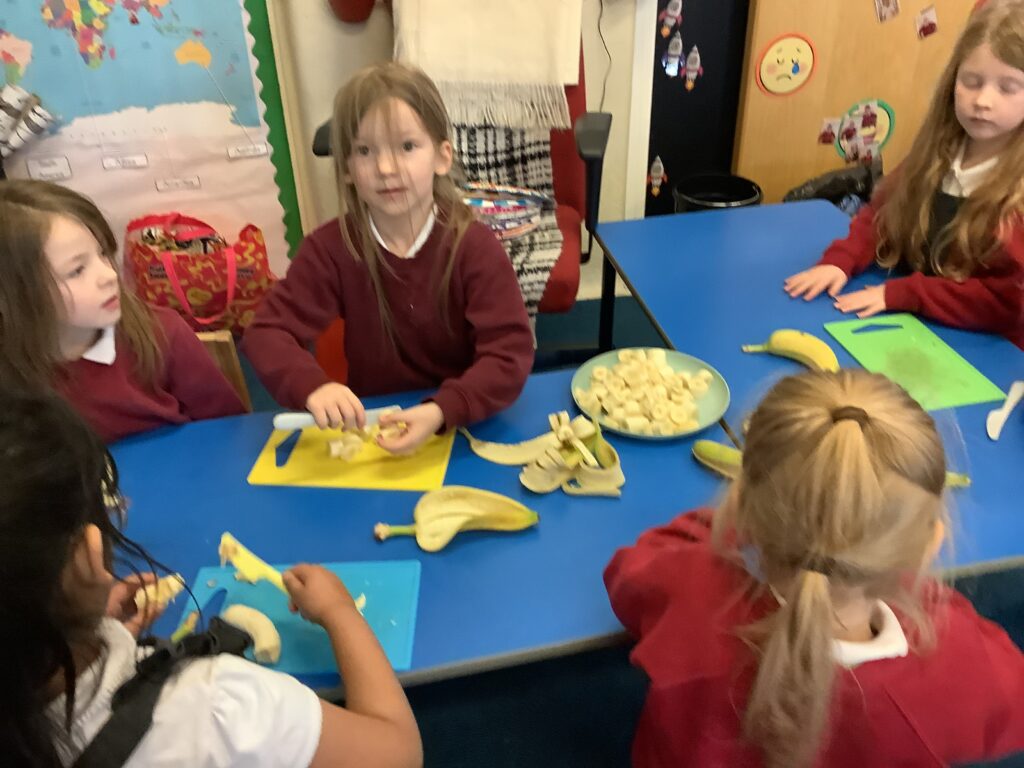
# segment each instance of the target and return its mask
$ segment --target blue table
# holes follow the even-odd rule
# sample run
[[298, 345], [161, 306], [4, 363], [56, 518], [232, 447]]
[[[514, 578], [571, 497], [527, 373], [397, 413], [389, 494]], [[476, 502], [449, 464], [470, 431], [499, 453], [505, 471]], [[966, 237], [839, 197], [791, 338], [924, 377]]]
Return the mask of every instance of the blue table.
[[[518, 499], [540, 513], [540, 526], [520, 534], [461, 533], [443, 552], [423, 554], [409, 537], [376, 543], [371, 532], [376, 522], [410, 522], [419, 493], [251, 486], [245, 481], [250, 468], [270, 433], [272, 413], [260, 413], [169, 428], [123, 441], [112, 448], [130, 504], [127, 533], [191, 581], [201, 566], [216, 564], [219, 537], [226, 529], [270, 563], [419, 559], [423, 569], [412, 669], [402, 677], [407, 684], [465, 674], [606, 644], [621, 636], [622, 629], [609, 608], [601, 574], [615, 548], [634, 541], [643, 530], [667, 521], [676, 513], [712, 500], [720, 484], [690, 458], [691, 440], [652, 442], [610, 437], [621, 456], [627, 480], [622, 499], [570, 497], [560, 492], [537, 497], [520, 486], [517, 468], [492, 465], [472, 454], [465, 439], [457, 436], [445, 483], [485, 488]], [[513, 443], [545, 432], [549, 412], [571, 409], [570, 371], [531, 376], [520, 400], [507, 411], [473, 430], [480, 438]], [[367, 406], [414, 403], [418, 396], [367, 399]], [[157, 623], [157, 634], [170, 632], [181, 605]]]
[[[743, 208], [724, 212], [694, 213], [599, 225], [597, 234], [610, 265], [623, 278], [669, 346], [706, 360], [723, 374], [732, 390], [732, 403], [725, 419], [737, 427], [776, 379], [802, 369], [795, 363], [772, 356], [742, 354], [741, 344], [764, 342], [774, 328], [791, 328], [808, 331], [829, 341], [844, 366], [857, 364], [823, 329], [824, 322], [849, 318], [835, 309], [827, 296], [808, 302], [790, 299], [781, 288], [785, 277], [814, 264], [831, 241], [846, 235], [850, 220], [827, 201]], [[973, 487], [952, 495], [959, 524], [950, 564], [956, 568], [1001, 566], [1024, 559], [1024, 422], [1024, 409], [1016, 410], [997, 444], [985, 436], [984, 417], [997, 403], [966, 407], [934, 414], [945, 436], [952, 465], [972, 475]], [[939, 336], [1005, 391], [1014, 380], [1024, 377], [1024, 352], [1003, 338], [928, 324]], [[851, 288], [883, 281], [885, 275], [874, 270], [851, 281]]]

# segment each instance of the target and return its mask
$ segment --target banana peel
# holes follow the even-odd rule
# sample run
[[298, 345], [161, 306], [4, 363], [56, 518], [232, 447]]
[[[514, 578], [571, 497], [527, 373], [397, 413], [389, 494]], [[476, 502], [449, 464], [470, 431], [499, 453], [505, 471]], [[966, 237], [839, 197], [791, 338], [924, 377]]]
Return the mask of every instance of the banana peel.
[[464, 486], [447, 486], [425, 493], [417, 503], [413, 513], [414, 521], [413, 525], [393, 525], [378, 523], [374, 529], [375, 538], [380, 542], [395, 536], [414, 536], [419, 547], [428, 552], [441, 551], [460, 531], [488, 530], [509, 532], [523, 530], [537, 524], [539, 520], [537, 513], [516, 501], [500, 494]]
[[549, 493], [559, 488], [571, 495], [594, 495], [618, 497], [625, 479], [617, 452], [604, 438], [596, 421], [583, 415], [570, 420], [565, 411], [549, 415], [550, 431], [531, 440], [516, 444], [493, 443], [476, 439], [465, 430], [461, 430], [467, 438], [474, 453], [491, 462], [506, 465], [524, 465], [519, 476], [520, 481], [527, 489], [540, 494]]
[[[695, 441], [692, 450], [694, 458], [700, 463], [715, 472], [729, 479], [734, 479], [740, 475], [742, 464], [742, 454], [740, 450], [734, 447], [709, 440], [703, 439]], [[949, 489], [965, 488], [971, 486], [971, 478], [966, 473], [946, 472], [945, 485]]]
[[223, 532], [218, 550], [221, 566], [230, 562], [237, 572], [235, 576], [237, 580], [253, 583], [265, 579], [287, 595], [287, 591], [284, 586], [281, 573], [253, 554], [228, 532]]

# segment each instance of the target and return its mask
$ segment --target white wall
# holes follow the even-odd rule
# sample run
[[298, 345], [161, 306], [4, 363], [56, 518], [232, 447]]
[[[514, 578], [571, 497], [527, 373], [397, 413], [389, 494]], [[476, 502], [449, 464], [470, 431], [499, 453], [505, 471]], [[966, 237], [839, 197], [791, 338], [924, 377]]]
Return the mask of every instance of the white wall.
[[[336, 20], [325, 2], [303, 0], [281, 4], [280, 28], [275, 30], [278, 55], [288, 55], [294, 86], [289, 128], [295, 153], [306, 153], [296, 168], [297, 184], [305, 188], [304, 227], [308, 230], [336, 215], [336, 195], [330, 159], [312, 159], [309, 149], [314, 131], [329, 116], [335, 91], [356, 69], [392, 57], [392, 22], [390, 14], [379, 4], [366, 24], [344, 24]], [[614, 116], [604, 171], [600, 217], [604, 221], [623, 219], [626, 203], [626, 166], [633, 66], [635, 0], [604, 0], [604, 14], [601, 26], [612, 58], [603, 108]], [[609, 63], [598, 34], [597, 22], [601, 0], [584, 0], [583, 39], [589, 109], [598, 110], [604, 76]], [[583, 269], [580, 299], [598, 295], [600, 282], [600, 259], [595, 259]], [[647, 136], [640, 137], [646, 147]], [[278, 35], [288, 38], [279, 42]]]

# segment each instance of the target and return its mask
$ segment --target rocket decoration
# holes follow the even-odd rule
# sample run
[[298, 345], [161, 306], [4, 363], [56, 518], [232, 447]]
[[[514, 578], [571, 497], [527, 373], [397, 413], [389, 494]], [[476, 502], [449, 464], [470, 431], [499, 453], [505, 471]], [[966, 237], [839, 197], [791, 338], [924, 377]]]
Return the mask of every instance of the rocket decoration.
[[687, 91], [692, 91], [695, 86], [695, 82], [698, 77], [703, 75], [703, 69], [699, 52], [696, 44], [690, 51], [686, 59], [685, 66], [685, 76], [686, 80], [685, 87]]
[[650, 186], [652, 196], [657, 198], [660, 194], [662, 185], [669, 180], [665, 172], [665, 168], [660, 156], [655, 156], [650, 168], [649, 174], [647, 177], [647, 185]]
[[683, 52], [683, 44], [681, 33], [677, 31], [671, 39], [667, 49], [663, 55], [661, 61], [667, 75], [674, 78], [680, 75], [680, 64]]
[[671, 33], [680, 26], [682, 19], [682, 0], [669, 0], [665, 9], [659, 13], [658, 20], [661, 26], [660, 31], [661, 37], [668, 38]]

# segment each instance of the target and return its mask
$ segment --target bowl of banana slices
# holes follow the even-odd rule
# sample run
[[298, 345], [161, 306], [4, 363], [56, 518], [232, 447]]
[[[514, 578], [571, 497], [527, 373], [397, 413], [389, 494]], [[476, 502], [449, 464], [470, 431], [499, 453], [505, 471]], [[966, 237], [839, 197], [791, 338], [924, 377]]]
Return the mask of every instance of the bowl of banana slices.
[[673, 439], [696, 433], [717, 422], [724, 414], [730, 402], [729, 387], [720, 373], [701, 359], [676, 351], [658, 348], [625, 348], [603, 353], [584, 363], [574, 374], [571, 384], [573, 399], [581, 411], [597, 421], [602, 428], [631, 437], [659, 440]]

